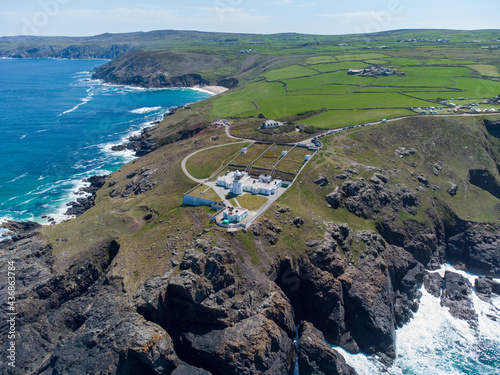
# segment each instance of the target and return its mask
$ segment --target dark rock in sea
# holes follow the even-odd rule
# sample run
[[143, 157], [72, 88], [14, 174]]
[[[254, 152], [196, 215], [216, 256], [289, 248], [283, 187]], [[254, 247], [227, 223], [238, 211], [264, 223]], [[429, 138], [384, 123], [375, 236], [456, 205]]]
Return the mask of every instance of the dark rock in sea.
[[424, 285], [426, 290], [432, 295], [439, 298], [441, 294], [443, 287], [443, 279], [438, 273], [434, 272], [432, 273], [426, 273], [424, 277]]
[[141, 135], [137, 136], [131, 136], [125, 144], [113, 146], [111, 149], [113, 151], [119, 151], [130, 150], [135, 151], [135, 156], [143, 156], [157, 149], [156, 143], [155, 139], [151, 138], [151, 134], [148, 132], [149, 128], [147, 128], [142, 131]]
[[444, 290], [441, 296], [441, 305], [449, 308], [450, 312], [454, 317], [468, 321], [474, 327], [477, 323], [477, 314], [474, 309], [472, 301], [472, 285], [466, 278], [454, 272], [446, 271], [444, 278]]
[[481, 224], [470, 225], [464, 232], [461, 232], [449, 238], [446, 248], [446, 253], [449, 259], [455, 262], [460, 262], [464, 263], [470, 272], [482, 274], [496, 277], [500, 277], [500, 232], [496, 226], [492, 226]]
[[0, 228], [6, 229], [8, 230], [8, 234], [11, 238], [3, 242], [7, 243], [12, 241], [15, 242], [27, 238], [34, 236], [37, 232], [35, 231], [42, 226], [38, 223], [32, 222], [26, 221], [28, 222], [20, 222], [9, 220], [1, 224]]
[[190, 331], [182, 335], [179, 340], [181, 351], [188, 351], [190, 360], [194, 363], [201, 364], [212, 372], [223, 374], [259, 374], [280, 375], [289, 373], [293, 363], [294, 351], [292, 339], [272, 321], [261, 315], [255, 315], [237, 323], [230, 327], [221, 330], [215, 329], [207, 330], [202, 327], [192, 327]]
[[343, 357], [335, 350], [325, 343], [325, 339], [322, 333], [314, 327], [311, 323], [303, 322], [299, 328], [298, 353], [298, 359], [299, 371], [301, 375], [357, 375], [356, 371], [346, 363]]
[[476, 293], [482, 300], [489, 301], [491, 297], [493, 286], [493, 279], [489, 278], [483, 276], [479, 277], [475, 279], [475, 283], [474, 285]]

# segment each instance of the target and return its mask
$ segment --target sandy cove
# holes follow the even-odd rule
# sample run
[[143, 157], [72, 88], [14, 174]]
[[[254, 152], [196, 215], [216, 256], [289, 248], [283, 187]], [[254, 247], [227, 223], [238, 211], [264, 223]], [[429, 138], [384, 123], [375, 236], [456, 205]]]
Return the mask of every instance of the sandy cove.
[[228, 90], [228, 88], [221, 86], [217, 86], [213, 85], [205, 86], [196, 85], [192, 87], [201, 91], [205, 91], [215, 95], [221, 94]]

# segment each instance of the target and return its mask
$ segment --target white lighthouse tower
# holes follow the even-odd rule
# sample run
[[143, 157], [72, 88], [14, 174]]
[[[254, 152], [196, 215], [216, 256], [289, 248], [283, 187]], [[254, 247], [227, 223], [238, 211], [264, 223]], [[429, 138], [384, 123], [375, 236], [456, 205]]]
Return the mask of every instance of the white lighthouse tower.
[[231, 190], [230, 190], [233, 195], [241, 195], [243, 192], [242, 174], [238, 171], [237, 170], [234, 174], [234, 179], [232, 185]]

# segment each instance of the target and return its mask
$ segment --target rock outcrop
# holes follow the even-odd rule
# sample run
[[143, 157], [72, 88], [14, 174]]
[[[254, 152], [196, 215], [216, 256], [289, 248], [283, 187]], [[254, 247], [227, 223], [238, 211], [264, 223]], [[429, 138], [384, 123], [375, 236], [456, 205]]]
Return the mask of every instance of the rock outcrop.
[[343, 357], [335, 350], [326, 344], [323, 334], [311, 324], [307, 322], [303, 322], [299, 328], [299, 339], [297, 344], [298, 348], [298, 361], [299, 371], [301, 375], [356, 375], [356, 371], [351, 366], [347, 365]]
[[343, 183], [332, 192], [326, 195], [325, 199], [332, 208], [345, 208], [357, 216], [367, 219], [375, 219], [378, 214], [384, 215], [390, 212], [403, 210], [413, 215], [417, 214], [415, 209], [419, 204], [419, 195], [405, 185], [396, 185], [396, 192], [391, 192], [386, 185], [388, 178], [382, 174], [376, 173], [368, 182], [363, 178], [347, 181]]
[[293, 367], [294, 349], [292, 340], [294, 336], [294, 320], [293, 309], [280, 289], [268, 279], [248, 269], [248, 281], [252, 284], [242, 289], [241, 281], [234, 271], [235, 257], [226, 243], [218, 243], [212, 246], [186, 250], [179, 265], [179, 273], [169, 272], [160, 277], [151, 279], [137, 293], [135, 299], [138, 310], [142, 315], [164, 327], [173, 336], [179, 357], [190, 364], [214, 373], [225, 374], [247, 373], [286, 374]]
[[144, 129], [140, 135], [130, 137], [126, 143], [119, 145], [111, 147], [112, 151], [119, 151], [130, 150], [135, 151], [135, 156], [139, 157], [147, 154], [157, 149], [156, 140], [150, 136], [152, 135], [148, 132], [148, 128]]
[[466, 278], [454, 272], [446, 271], [444, 278], [444, 290], [441, 296], [441, 305], [448, 307], [450, 312], [454, 317], [468, 321], [472, 324], [476, 324], [478, 319], [472, 301], [472, 285]]

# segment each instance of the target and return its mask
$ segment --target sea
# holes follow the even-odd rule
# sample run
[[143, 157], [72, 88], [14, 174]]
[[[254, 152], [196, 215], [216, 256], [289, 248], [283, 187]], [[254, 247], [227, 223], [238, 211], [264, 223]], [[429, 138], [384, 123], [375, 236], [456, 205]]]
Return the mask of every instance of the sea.
[[181, 106], [210, 97], [211, 93], [195, 89], [149, 89], [105, 84], [101, 81], [91, 79], [93, 69], [107, 62], [103, 60], [19, 59], [5, 59], [0, 59], [0, 158], [4, 163], [0, 171], [0, 221], [10, 220], [29, 220], [48, 225], [50, 218], [58, 222], [66, 219], [67, 204], [82, 195], [79, 190], [87, 184], [83, 180], [93, 175], [106, 175], [118, 170], [120, 166], [134, 159], [134, 151], [115, 152], [111, 150], [111, 146], [124, 143], [130, 136], [140, 134], [141, 130], [163, 117], [171, 108]]

